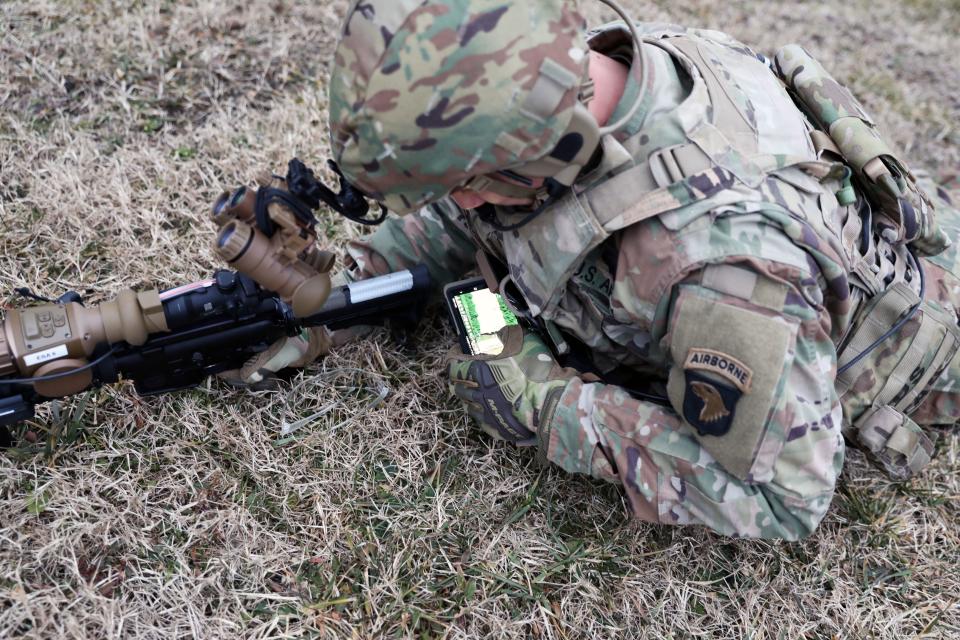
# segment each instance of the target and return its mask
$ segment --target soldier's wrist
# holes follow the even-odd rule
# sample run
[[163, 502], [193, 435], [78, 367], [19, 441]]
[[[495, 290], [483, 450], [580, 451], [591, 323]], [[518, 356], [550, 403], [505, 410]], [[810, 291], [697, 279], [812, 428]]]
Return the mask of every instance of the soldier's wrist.
[[556, 462], [558, 450], [566, 448], [563, 442], [567, 439], [565, 435], [578, 428], [579, 421], [577, 416], [579, 404], [578, 400], [584, 386], [583, 382], [577, 377], [567, 381], [551, 383], [545, 391], [536, 420], [535, 429], [538, 435], [538, 457], [543, 461]]

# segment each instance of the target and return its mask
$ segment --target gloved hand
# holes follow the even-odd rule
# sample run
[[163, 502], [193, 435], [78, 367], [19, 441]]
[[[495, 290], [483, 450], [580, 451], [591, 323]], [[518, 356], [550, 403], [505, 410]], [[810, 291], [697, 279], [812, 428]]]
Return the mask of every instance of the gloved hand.
[[560, 367], [543, 341], [536, 334], [525, 332], [520, 326], [512, 325], [498, 332], [505, 349], [496, 356], [464, 355], [457, 346], [447, 356], [449, 378], [452, 390], [464, 403], [470, 416], [492, 437], [522, 446], [536, 446], [538, 433], [553, 417], [559, 399], [569, 380], [577, 375], [574, 370]]
[[254, 356], [244, 364], [243, 368], [221, 372], [218, 376], [229, 384], [258, 390], [275, 388], [277, 381], [276, 372], [286, 368], [300, 368], [329, 353], [331, 346], [334, 342], [332, 335], [324, 326], [304, 328], [299, 335], [280, 339], [275, 342], [266, 350]]

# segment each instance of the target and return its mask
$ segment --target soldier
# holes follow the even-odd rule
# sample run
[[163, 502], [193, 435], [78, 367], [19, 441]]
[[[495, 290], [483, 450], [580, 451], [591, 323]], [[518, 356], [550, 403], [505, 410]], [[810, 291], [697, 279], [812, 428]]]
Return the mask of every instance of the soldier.
[[[634, 23], [610, 0], [624, 21], [587, 32], [569, 3], [558, 0], [362, 0], [348, 10], [330, 84], [330, 129], [334, 157], [350, 182], [396, 213], [372, 236], [350, 243], [347, 278], [366, 278], [425, 262], [438, 283], [453, 281], [475, 267], [478, 248], [487, 273], [503, 270], [491, 285], [511, 295], [537, 330], [510, 328], [499, 356], [450, 355], [450, 385], [479, 425], [493, 437], [537, 449], [541, 458], [570, 471], [621, 484], [636, 518], [661, 524], [701, 524], [730, 536], [797, 539], [815, 530], [831, 501], [844, 458], [844, 434], [895, 476], [905, 479], [928, 463], [934, 446], [920, 424], [954, 424], [960, 410], [957, 312], [960, 295], [948, 238], [956, 235], [960, 217], [948, 209], [945, 194], [920, 183], [883, 141], [858, 102], [800, 47], [786, 47], [771, 62], [723, 33]], [[283, 362], [252, 362], [246, 377]]]

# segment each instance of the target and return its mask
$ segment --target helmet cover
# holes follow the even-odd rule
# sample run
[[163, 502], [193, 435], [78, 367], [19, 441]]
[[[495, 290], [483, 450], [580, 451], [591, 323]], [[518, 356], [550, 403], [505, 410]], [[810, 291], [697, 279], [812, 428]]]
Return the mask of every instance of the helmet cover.
[[474, 176], [490, 174], [534, 161], [550, 153], [571, 121], [588, 62], [583, 20], [564, 0], [356, 0], [347, 13], [331, 76], [329, 117], [333, 155], [346, 177], [356, 186], [397, 213], [407, 213], [442, 198]]

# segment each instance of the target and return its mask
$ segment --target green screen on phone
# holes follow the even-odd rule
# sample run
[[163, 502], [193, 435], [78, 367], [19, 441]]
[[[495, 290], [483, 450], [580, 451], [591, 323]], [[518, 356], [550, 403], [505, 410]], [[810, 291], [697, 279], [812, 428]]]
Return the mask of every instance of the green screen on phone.
[[453, 301], [466, 329], [466, 339], [472, 354], [498, 355], [503, 349], [503, 345], [496, 333], [503, 327], [518, 324], [517, 318], [507, 306], [501, 296], [485, 288], [475, 291], [463, 293], [454, 297]]

